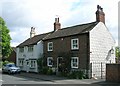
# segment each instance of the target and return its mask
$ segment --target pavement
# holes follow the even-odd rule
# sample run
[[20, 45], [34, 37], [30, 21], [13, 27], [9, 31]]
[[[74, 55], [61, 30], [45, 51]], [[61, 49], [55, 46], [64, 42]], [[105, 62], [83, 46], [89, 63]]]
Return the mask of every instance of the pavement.
[[39, 80], [48, 81], [61, 84], [95, 84], [106, 85], [107, 84], [112, 85], [110, 84], [115, 85], [116, 85], [120, 86], [120, 83], [106, 82], [105, 79], [95, 79], [97, 80], [93, 79], [81, 79], [83, 80], [77, 79], [69, 79], [65, 77], [62, 77], [54, 75], [45, 75], [34, 73], [21, 72], [20, 74], [17, 74], [17, 76], [26, 77], [35, 79]]

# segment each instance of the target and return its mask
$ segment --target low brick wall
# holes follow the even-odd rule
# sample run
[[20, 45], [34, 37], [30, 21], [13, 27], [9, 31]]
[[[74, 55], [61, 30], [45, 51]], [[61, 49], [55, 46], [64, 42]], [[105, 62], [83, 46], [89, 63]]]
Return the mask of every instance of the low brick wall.
[[120, 64], [106, 64], [106, 81], [113, 82], [120, 82]]

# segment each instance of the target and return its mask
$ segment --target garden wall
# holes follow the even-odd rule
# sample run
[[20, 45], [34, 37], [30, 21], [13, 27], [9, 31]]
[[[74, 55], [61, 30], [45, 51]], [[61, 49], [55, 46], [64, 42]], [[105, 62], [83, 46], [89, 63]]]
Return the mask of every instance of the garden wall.
[[113, 82], [120, 82], [120, 64], [106, 64], [106, 81]]

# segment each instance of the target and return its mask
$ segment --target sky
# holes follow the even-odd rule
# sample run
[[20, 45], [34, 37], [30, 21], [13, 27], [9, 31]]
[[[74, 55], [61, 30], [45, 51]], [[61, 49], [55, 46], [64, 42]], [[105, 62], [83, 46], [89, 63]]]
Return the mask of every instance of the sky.
[[12, 39], [11, 42], [11, 46], [14, 47], [15, 47], [30, 37], [30, 33], [31, 27], [35, 27], [36, 35], [52, 31], [54, 30], [53, 25], [54, 22], [56, 17], [59, 17], [60, 19], [61, 27], [63, 28], [80, 24], [88, 23], [96, 21], [96, 17], [95, 13], [97, 9], [97, 5], [100, 5], [105, 13], [105, 20], [106, 25], [116, 42], [116, 47], [118, 44], [118, 3], [120, 0], [1, 0], [0, 3], [0, 15], [5, 21], [7, 26], [10, 31], [10, 35]]

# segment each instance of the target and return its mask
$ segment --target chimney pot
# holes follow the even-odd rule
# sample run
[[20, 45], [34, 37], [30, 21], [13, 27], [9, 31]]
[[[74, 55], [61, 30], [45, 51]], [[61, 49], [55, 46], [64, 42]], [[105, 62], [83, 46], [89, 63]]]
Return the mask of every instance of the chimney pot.
[[30, 35], [30, 39], [31, 38], [35, 36], [35, 28], [33, 27], [31, 27]]
[[103, 12], [103, 8], [101, 6], [97, 5], [96, 17], [96, 21], [99, 22], [103, 22], [105, 25], [105, 13]]
[[61, 29], [61, 24], [59, 22], [59, 17], [57, 18], [55, 18], [54, 29], [54, 31]]

